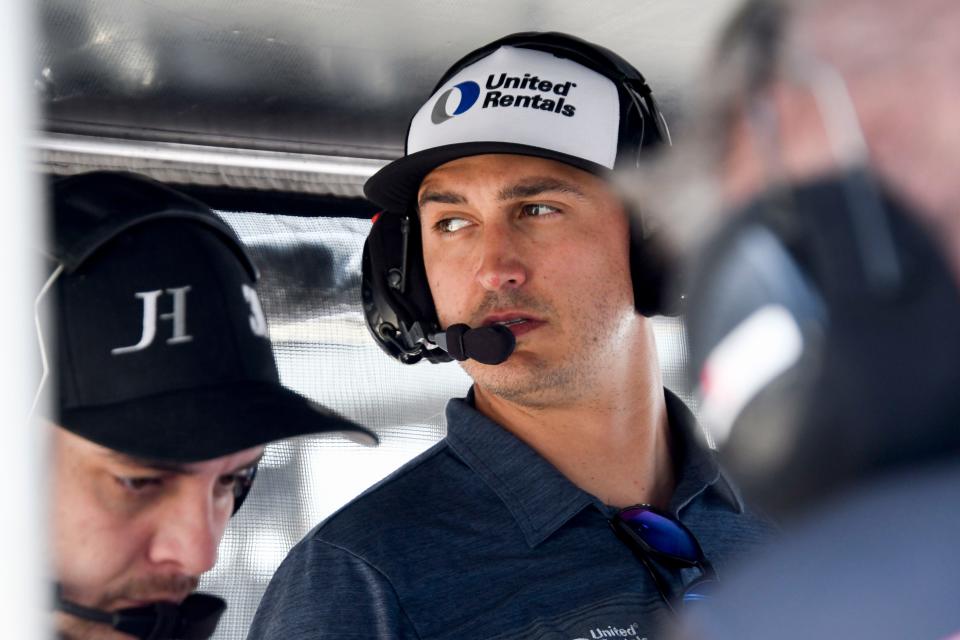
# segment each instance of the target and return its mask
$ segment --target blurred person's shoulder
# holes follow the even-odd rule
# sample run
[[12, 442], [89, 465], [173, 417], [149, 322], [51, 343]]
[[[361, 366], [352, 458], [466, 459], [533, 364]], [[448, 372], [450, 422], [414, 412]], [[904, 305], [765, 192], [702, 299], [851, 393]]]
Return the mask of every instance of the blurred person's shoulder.
[[891, 638], [944, 638], [960, 631], [960, 609], [957, 605], [956, 576], [960, 574], [960, 555], [955, 548], [960, 532], [960, 457], [940, 464], [896, 472], [830, 501], [809, 515], [776, 543], [757, 551], [726, 579], [715, 599], [697, 609], [689, 620], [683, 638], [712, 639], [778, 638], [784, 640], [824, 637]]

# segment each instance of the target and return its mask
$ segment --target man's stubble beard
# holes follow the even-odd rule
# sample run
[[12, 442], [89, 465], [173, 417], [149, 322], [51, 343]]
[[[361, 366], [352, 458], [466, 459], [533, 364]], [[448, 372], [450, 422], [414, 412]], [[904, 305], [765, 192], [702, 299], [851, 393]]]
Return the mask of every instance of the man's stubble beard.
[[[617, 312], [614, 304], [607, 301], [582, 313], [582, 335], [566, 335], [563, 340], [570, 348], [552, 362], [537, 354], [528, 351], [513, 355], [502, 365], [483, 365], [467, 360], [460, 364], [478, 386], [488, 393], [511, 403], [530, 409], [560, 408], [581, 403], [590, 396], [601, 382], [608, 362], [617, 355], [609, 338], [619, 333]], [[486, 303], [480, 309], [490, 308]]]
[[540, 409], [550, 406], [557, 406], [561, 401], [568, 402], [572, 399], [562, 391], [566, 389], [575, 389], [581, 386], [574, 382], [579, 378], [577, 368], [570, 363], [549, 367], [541, 358], [528, 354], [524, 354], [526, 362], [521, 365], [515, 361], [506, 367], [502, 365], [484, 367], [488, 370], [481, 371], [478, 366], [465, 361], [462, 366], [478, 386], [490, 394], [517, 405], [533, 409]]

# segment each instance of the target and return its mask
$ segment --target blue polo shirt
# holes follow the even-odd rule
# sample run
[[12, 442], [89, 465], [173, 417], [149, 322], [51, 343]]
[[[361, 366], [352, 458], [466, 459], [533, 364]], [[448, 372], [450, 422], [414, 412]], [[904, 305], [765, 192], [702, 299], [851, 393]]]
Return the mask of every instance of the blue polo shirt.
[[[658, 638], [669, 613], [650, 574], [607, 524], [616, 511], [574, 485], [544, 458], [505, 429], [476, 411], [469, 398], [450, 401], [447, 408], [448, 434], [445, 439], [373, 487], [315, 528], [291, 551], [271, 581], [247, 637], [293, 640], [311, 638], [532, 639]], [[772, 531], [770, 524], [748, 511], [719, 468], [689, 410], [670, 391], [665, 393], [676, 458], [677, 484], [669, 509], [692, 530], [721, 577], [730, 560], [766, 539]]]

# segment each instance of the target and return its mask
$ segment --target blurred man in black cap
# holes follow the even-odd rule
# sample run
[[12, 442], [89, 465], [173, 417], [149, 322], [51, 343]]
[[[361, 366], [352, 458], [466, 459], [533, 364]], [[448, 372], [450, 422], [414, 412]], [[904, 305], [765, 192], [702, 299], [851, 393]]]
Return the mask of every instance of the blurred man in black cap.
[[960, 371], [960, 180], [960, 127], [956, 126], [960, 7], [951, 1], [834, 0], [817, 2], [750, 2], [733, 23], [708, 74], [712, 91], [693, 126], [689, 150], [656, 181], [690, 194], [711, 185], [715, 208], [726, 209], [722, 228], [704, 245], [697, 244], [688, 283], [691, 350], [702, 393], [701, 415], [746, 494], [785, 515], [789, 533], [782, 542], [751, 558], [738, 576], [729, 575], [717, 597], [693, 613], [686, 633], [692, 638], [955, 638], [960, 632], [955, 579], [960, 570], [956, 541], [960, 536]]
[[265, 443], [285, 437], [324, 431], [341, 431], [371, 443], [374, 435], [281, 386], [268, 337], [266, 321], [255, 290], [256, 271], [234, 233], [204, 205], [155, 182], [131, 174], [95, 173], [58, 180], [53, 187], [52, 273], [38, 299], [38, 307], [48, 311], [50, 329], [41, 332], [41, 349], [53, 359], [48, 392], [53, 455], [53, 542], [58, 634], [68, 638], [206, 638], [212, 633], [225, 604], [213, 596], [192, 593], [201, 574], [213, 566], [219, 542], [231, 514], [238, 509], [250, 489]]

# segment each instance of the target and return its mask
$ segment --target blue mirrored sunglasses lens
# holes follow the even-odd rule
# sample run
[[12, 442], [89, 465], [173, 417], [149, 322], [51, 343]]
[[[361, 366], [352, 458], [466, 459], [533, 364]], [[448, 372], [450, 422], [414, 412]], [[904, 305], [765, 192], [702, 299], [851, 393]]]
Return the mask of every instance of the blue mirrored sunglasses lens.
[[645, 543], [658, 552], [693, 562], [701, 561], [696, 544], [691, 535], [677, 523], [671, 519], [658, 514], [645, 508], [638, 507], [621, 511], [619, 517], [628, 524]]

